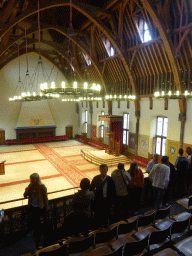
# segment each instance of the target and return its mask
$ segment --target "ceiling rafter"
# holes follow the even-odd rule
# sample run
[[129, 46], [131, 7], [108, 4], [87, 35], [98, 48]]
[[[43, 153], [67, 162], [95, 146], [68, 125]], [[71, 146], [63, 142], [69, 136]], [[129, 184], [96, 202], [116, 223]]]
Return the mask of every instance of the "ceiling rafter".
[[[173, 71], [174, 80], [177, 90], [182, 90], [181, 79], [179, 71], [179, 67], [178, 64], [175, 59], [174, 48], [174, 47], [169, 36], [166, 31], [164, 24], [163, 19], [160, 18], [151, 1], [152, 0], [141, 0], [144, 6], [150, 15], [153, 21], [156, 25], [158, 29], [160, 35], [164, 44], [169, 61], [170, 61], [171, 67]], [[184, 108], [180, 108], [181, 111]]]
[[[125, 55], [121, 52], [119, 39], [118, 41], [111, 32], [105, 25], [96, 15], [95, 13], [87, 9], [82, 3], [78, 2], [73, 2], [71, 6], [84, 15], [92, 22], [104, 33], [116, 49], [120, 56], [123, 64], [129, 77], [129, 79], [131, 83], [132, 89], [134, 94], [138, 94], [138, 89], [135, 84], [132, 73], [131, 74], [130, 69], [126, 60]], [[6, 25], [0, 32], [0, 37], [1, 37], [10, 29], [14, 26], [19, 22], [36, 13], [37, 13], [37, 10], [27, 10], [27, 11], [23, 13], [17, 17], [11, 22]], [[47, 9], [62, 6], [69, 6], [70, 4], [67, 0], [63, 1], [59, 0], [55, 1], [55, 0], [47, 3], [42, 6], [40, 6], [40, 11], [46, 10]], [[99, 67], [97, 67], [98, 70], [101, 78], [101, 72]], [[103, 79], [102, 77], [102, 82], [104, 83]]]
[[[97, 60], [93, 57], [91, 59], [90, 54], [88, 48], [84, 43], [79, 41], [74, 39], [76, 38], [70, 37], [73, 42], [78, 45], [81, 49], [91, 60], [98, 73], [98, 74], [103, 85], [104, 86], [105, 86], [105, 82], [101, 73], [101, 69], [98, 62], [97, 64]], [[41, 30], [43, 30], [52, 29], [57, 31], [69, 38], [68, 34], [67, 33], [67, 29], [56, 25], [50, 24], [42, 24], [41, 26]], [[24, 38], [24, 33], [23, 33], [19, 36], [6, 47], [8, 48], [17, 42], [19, 39]], [[31, 27], [30, 30], [29, 28], [27, 34], [29, 35], [34, 33], [38, 31], [38, 29], [35, 25], [35, 27]], [[1, 55], [4, 51], [5, 53], [5, 49], [0, 52]]]
[[[41, 51], [41, 55], [45, 58], [47, 59], [58, 68], [65, 78], [65, 76], [64, 69], [59, 66], [58, 63], [53, 60], [54, 59], [50, 57], [49, 54], [46, 53], [46, 51]], [[6, 61], [1, 64], [0, 65], [0, 69], [1, 69], [11, 61], [17, 58], [18, 57], [18, 53], [16, 53], [12, 54], [9, 58], [8, 57]], [[39, 54], [38, 50], [30, 49], [28, 49], [28, 53], [35, 53]], [[20, 55], [21, 56], [25, 54], [26, 54], [26, 50], [23, 48], [22, 50], [21, 48]]]

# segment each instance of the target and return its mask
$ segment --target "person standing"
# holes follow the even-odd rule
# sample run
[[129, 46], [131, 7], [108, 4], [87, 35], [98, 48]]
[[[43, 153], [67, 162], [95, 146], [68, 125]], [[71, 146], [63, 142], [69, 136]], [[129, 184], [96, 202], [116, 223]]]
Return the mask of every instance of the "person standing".
[[153, 188], [153, 195], [155, 200], [154, 205], [155, 208], [157, 209], [161, 208], [164, 197], [165, 191], [168, 185], [170, 176], [170, 168], [166, 165], [168, 162], [168, 158], [167, 156], [163, 156], [161, 159], [161, 163], [154, 165], [152, 169], [149, 174], [149, 180], [151, 180]]
[[176, 179], [176, 177], [175, 168], [173, 164], [169, 162], [169, 155], [168, 157], [168, 161], [166, 165], [169, 167], [170, 167], [170, 174], [169, 183], [167, 188], [165, 192], [164, 199], [164, 205], [167, 206], [168, 206], [168, 200], [169, 198], [173, 199], [175, 196]]
[[131, 184], [134, 188], [132, 195], [132, 198], [131, 198], [134, 211], [135, 211], [135, 214], [137, 214], [140, 208], [140, 202], [141, 196], [144, 180], [144, 176], [142, 170], [139, 168], [137, 163], [133, 162], [132, 164], [131, 162], [130, 169], [128, 171], [131, 177], [130, 186]]
[[78, 191], [74, 196], [72, 202], [72, 207], [74, 211], [74, 215], [75, 217], [74, 222], [76, 222], [72, 224], [75, 224], [76, 232], [77, 235], [82, 232], [83, 232], [84, 236], [88, 237], [88, 232], [92, 225], [91, 226], [92, 212], [92, 205], [94, 198], [94, 192], [89, 190], [90, 186], [90, 180], [86, 178], [85, 178], [81, 180], [80, 185], [81, 190]]
[[116, 191], [115, 210], [115, 214], [118, 220], [120, 219], [121, 212], [123, 214], [123, 218], [125, 221], [128, 217], [128, 208], [129, 210], [128, 203], [129, 205], [128, 196], [128, 192], [127, 187], [131, 180], [131, 178], [130, 174], [125, 171], [123, 162], [118, 164], [118, 169], [114, 170], [111, 175], [112, 178], [115, 184]]
[[154, 156], [152, 160], [148, 163], [146, 170], [147, 173], [150, 173], [151, 170], [155, 164], [158, 164], [159, 155], [158, 154], [154, 154]]
[[100, 174], [94, 177], [91, 183], [90, 187], [90, 191], [94, 191], [95, 192], [94, 205], [94, 216], [96, 228], [100, 227], [100, 226], [104, 225], [104, 227], [108, 228], [109, 224], [109, 211], [112, 206], [114, 203], [115, 198], [116, 194], [115, 185], [113, 179], [109, 176], [107, 174], [108, 170], [108, 166], [105, 164], [101, 164], [100, 167]]
[[45, 185], [41, 182], [40, 177], [38, 173], [34, 173], [30, 175], [30, 183], [26, 189], [25, 187], [24, 198], [28, 198], [29, 214], [30, 218], [29, 219], [28, 226], [28, 230], [31, 231], [33, 230], [33, 236], [36, 247], [38, 248], [41, 237], [42, 229], [41, 223], [41, 219], [45, 214], [48, 208], [48, 204], [47, 189]]
[[187, 179], [187, 183], [188, 193], [190, 193], [192, 182], [192, 151], [191, 147], [187, 147], [185, 151], [186, 151], [187, 155], [188, 162], [189, 166], [188, 165]]
[[178, 154], [179, 152], [179, 157], [176, 158], [175, 165], [174, 165], [176, 169], [177, 188], [177, 196], [182, 198], [187, 191], [187, 176], [189, 165], [188, 159], [187, 158], [183, 156], [184, 150], [181, 148], [180, 147]]

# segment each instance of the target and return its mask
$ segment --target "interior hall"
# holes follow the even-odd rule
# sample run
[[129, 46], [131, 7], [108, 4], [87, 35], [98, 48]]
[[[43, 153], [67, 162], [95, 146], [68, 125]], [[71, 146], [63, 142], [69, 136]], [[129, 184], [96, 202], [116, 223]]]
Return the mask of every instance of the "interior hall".
[[[192, 2], [188, 0], [120, 0], [66, 0], [62, 1], [58, 0], [1, 0], [0, 5], [0, 211], [0, 239], [0, 255], [10, 256], [23, 255], [40, 255], [52, 251], [53, 255], [103, 255], [116, 255], [120, 256], [133, 255], [192, 255], [192, 242], [191, 231], [192, 217], [190, 196], [191, 192], [192, 176], [189, 171], [182, 191], [176, 171], [177, 181], [172, 183], [164, 208], [166, 212], [161, 225], [157, 220], [160, 213], [153, 205], [154, 197], [152, 185], [146, 168], [156, 153], [160, 164], [162, 156], [168, 156], [169, 163], [176, 166], [179, 149], [183, 149], [183, 157], [192, 156], [189, 150], [192, 146]], [[82, 179], [89, 179], [91, 183], [93, 178], [100, 174], [100, 165], [105, 163], [108, 167], [107, 174], [111, 177], [112, 172], [117, 169], [119, 163], [123, 163], [125, 171], [130, 170], [132, 163], [136, 163], [144, 178], [138, 212], [130, 209], [127, 219], [115, 219], [114, 204], [110, 210], [110, 225], [99, 229], [90, 228], [89, 237], [76, 236], [76, 228], [71, 228], [73, 207], [72, 203], [74, 196], [79, 190]], [[27, 233], [29, 212], [28, 201], [24, 196], [25, 189], [31, 182], [31, 177], [33, 173], [38, 173], [47, 190], [48, 200], [48, 210], [45, 225], [42, 218], [43, 229], [39, 245], [35, 244], [33, 233]], [[152, 248], [153, 233], [161, 230], [167, 234], [163, 244]], [[116, 235], [98, 245], [96, 235], [102, 232], [106, 234], [116, 227]], [[173, 237], [176, 223], [181, 221], [187, 223], [179, 237]], [[133, 226], [121, 236], [120, 232], [122, 224]], [[152, 215], [150, 223], [140, 226], [143, 217]], [[94, 235], [93, 243], [89, 246], [86, 240]], [[142, 248], [139, 244], [145, 245], [141, 251], [137, 251], [134, 246]], [[78, 245], [77, 241], [83, 241], [88, 246]], [[189, 170], [192, 169], [190, 161]]]

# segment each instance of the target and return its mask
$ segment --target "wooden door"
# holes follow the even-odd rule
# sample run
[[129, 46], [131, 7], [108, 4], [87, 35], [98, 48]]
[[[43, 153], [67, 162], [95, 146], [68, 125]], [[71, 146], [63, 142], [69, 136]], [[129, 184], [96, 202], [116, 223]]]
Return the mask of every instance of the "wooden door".
[[66, 126], [66, 136], [69, 138], [67, 139], [72, 139], [73, 137], [73, 126]]
[[0, 130], [0, 145], [5, 144], [5, 131], [4, 130]]

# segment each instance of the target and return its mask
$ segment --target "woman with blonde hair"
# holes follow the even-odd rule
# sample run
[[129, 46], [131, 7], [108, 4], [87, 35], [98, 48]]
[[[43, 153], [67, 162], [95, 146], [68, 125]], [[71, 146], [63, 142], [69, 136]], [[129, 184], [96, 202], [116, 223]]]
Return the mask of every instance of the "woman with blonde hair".
[[38, 249], [41, 236], [41, 219], [47, 210], [48, 208], [47, 187], [41, 182], [40, 177], [38, 173], [34, 173], [30, 175], [30, 184], [26, 188], [24, 194], [24, 198], [28, 198], [29, 214], [28, 231], [34, 230], [33, 231], [33, 236], [36, 247], [37, 247]]

